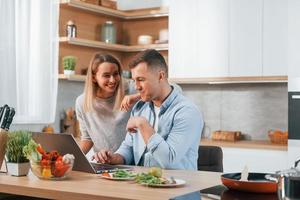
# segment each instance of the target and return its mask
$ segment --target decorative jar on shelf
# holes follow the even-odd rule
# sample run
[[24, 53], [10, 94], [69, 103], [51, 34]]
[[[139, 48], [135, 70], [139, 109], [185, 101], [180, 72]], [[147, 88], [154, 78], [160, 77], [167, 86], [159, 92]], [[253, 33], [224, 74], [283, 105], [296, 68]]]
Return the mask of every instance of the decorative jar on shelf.
[[111, 21], [107, 21], [103, 24], [101, 34], [101, 40], [104, 42], [114, 44], [116, 43], [116, 29], [113, 22]]
[[66, 36], [69, 38], [73, 38], [77, 37], [77, 28], [73, 21], [71, 20], [70, 19], [67, 23], [66, 28]]

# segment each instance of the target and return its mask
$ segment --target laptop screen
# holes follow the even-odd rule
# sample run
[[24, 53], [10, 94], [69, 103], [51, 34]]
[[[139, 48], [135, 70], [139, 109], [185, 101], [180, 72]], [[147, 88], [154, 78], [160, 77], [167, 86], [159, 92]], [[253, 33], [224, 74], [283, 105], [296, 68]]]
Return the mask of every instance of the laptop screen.
[[105, 171], [113, 171], [117, 169], [132, 169], [129, 167], [116, 165], [112, 165], [96, 163], [90, 163], [80, 148], [75, 139], [72, 135], [68, 134], [59, 133], [53, 134], [55, 133], [33, 133], [33, 138], [37, 143], [41, 144], [45, 151], [50, 151], [54, 150], [58, 151], [61, 155], [70, 154], [74, 154], [75, 158], [73, 169], [75, 171], [79, 171], [91, 173], [102, 173]]
[[58, 151], [61, 155], [64, 155], [68, 153], [74, 155], [75, 159], [73, 169], [75, 171], [81, 171], [91, 173], [95, 173], [95, 171], [89, 162], [85, 155], [80, 148], [72, 135], [68, 134], [64, 134], [58, 133], [60, 134], [46, 133], [33, 133], [33, 138], [37, 143], [41, 144], [45, 151], [50, 151], [54, 150]]

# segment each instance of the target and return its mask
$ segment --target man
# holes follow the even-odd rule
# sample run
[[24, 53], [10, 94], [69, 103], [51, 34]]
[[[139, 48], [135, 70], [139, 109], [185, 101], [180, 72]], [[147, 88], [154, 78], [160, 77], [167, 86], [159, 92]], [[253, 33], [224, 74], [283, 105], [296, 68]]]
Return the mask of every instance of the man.
[[94, 158], [99, 162], [113, 164], [132, 164], [150, 167], [155, 166], [168, 169], [180, 169], [197, 170], [198, 147], [203, 127], [203, 120], [201, 115], [196, 106], [189, 100], [183, 96], [168, 83], [167, 77], [168, 73], [167, 66], [164, 59], [160, 53], [155, 50], [150, 49], [137, 54], [129, 66], [132, 73], [132, 77], [135, 82], [136, 89], [139, 93], [141, 97], [140, 101], [136, 103], [132, 110], [130, 118], [127, 125], [127, 134], [125, 139], [117, 151], [113, 153], [107, 150], [103, 150]]

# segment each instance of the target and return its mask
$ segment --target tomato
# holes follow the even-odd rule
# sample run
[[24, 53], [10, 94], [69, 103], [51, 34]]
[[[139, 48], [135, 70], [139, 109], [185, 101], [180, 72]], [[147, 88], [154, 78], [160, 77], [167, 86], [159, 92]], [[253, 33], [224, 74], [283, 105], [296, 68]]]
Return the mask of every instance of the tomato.
[[62, 161], [63, 160], [63, 156], [59, 155], [56, 160], [57, 161]]
[[56, 161], [59, 156], [60, 156], [58, 152], [56, 151], [52, 151], [48, 154], [50, 154], [50, 160], [55, 161]]
[[51, 160], [43, 159], [40, 161], [40, 165], [43, 167], [50, 166], [51, 162], [49, 161]]
[[64, 175], [69, 168], [69, 166], [61, 161], [62, 160], [57, 160], [55, 163], [55, 167], [53, 171], [53, 175], [56, 177], [60, 177], [64, 176]]

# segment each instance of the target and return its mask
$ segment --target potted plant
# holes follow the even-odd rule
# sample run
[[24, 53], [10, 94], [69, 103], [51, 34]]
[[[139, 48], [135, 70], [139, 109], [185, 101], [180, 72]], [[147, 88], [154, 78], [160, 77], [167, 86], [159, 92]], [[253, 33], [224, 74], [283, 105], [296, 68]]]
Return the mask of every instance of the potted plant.
[[69, 75], [75, 74], [76, 59], [78, 59], [74, 56], [67, 56], [63, 57], [63, 64], [64, 70], [64, 74]]
[[33, 137], [32, 136], [31, 132], [25, 131], [14, 131], [16, 132], [12, 132], [8, 133], [8, 137], [6, 149], [6, 155], [7, 167], [8, 173], [12, 175], [13, 176], [26, 176], [28, 173], [30, 168], [30, 164], [28, 159], [25, 156], [23, 152], [23, 147], [27, 145], [31, 139]]

